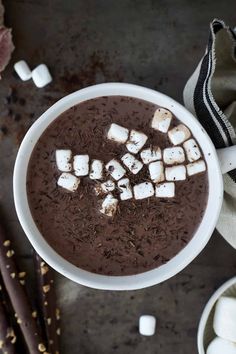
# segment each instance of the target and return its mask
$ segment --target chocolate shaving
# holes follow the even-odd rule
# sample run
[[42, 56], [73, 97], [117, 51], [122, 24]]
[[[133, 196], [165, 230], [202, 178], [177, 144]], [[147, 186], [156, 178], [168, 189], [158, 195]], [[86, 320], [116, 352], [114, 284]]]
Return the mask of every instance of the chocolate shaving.
[[51, 354], [59, 354], [59, 341], [60, 329], [59, 325], [60, 321], [60, 312], [56, 305], [56, 298], [54, 284], [54, 274], [52, 270], [43, 260], [36, 252], [34, 252], [35, 266], [37, 278], [37, 282], [39, 298], [40, 307], [42, 315], [44, 321], [45, 329], [48, 345], [48, 349]]
[[45, 348], [44, 353], [46, 349], [40, 334], [40, 330], [37, 325], [35, 318], [32, 317], [32, 310], [25, 291], [23, 286], [20, 283], [18, 276], [14, 277], [10, 275], [14, 273], [19, 274], [15, 260], [14, 253], [11, 247], [11, 243], [7, 237], [1, 224], [0, 225], [0, 268], [3, 280], [10, 299], [13, 307], [15, 311], [15, 316], [23, 334], [24, 338], [30, 354], [40, 353], [39, 346], [42, 350], [43, 347]]

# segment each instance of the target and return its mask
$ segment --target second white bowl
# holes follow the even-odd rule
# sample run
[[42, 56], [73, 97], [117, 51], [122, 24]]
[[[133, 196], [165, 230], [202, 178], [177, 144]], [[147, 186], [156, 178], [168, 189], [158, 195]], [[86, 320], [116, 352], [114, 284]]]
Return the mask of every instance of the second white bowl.
[[197, 340], [198, 342], [198, 350], [199, 354], [206, 354], [207, 347], [210, 343], [216, 336], [213, 329], [213, 321], [216, 303], [218, 299], [222, 296], [236, 297], [236, 277], [233, 277], [222, 285], [212, 296], [209, 300], [205, 307], [203, 312], [199, 323]]

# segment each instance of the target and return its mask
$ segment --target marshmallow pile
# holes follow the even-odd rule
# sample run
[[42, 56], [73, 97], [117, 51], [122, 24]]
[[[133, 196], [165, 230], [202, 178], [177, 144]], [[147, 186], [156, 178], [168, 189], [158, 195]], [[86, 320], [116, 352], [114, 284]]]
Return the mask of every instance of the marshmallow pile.
[[26, 61], [22, 60], [21, 60], [14, 64], [14, 69], [22, 81], [27, 81], [31, 79], [31, 77], [35, 85], [39, 88], [41, 88], [47, 85], [52, 81], [52, 77], [46, 65], [42, 64], [38, 65], [35, 69], [31, 71]]
[[[204, 160], [201, 159], [201, 152], [196, 141], [191, 136], [191, 132], [184, 124], [180, 124], [172, 129], [169, 129], [172, 119], [172, 113], [166, 109], [162, 108], [158, 108], [155, 112], [151, 124], [152, 128], [168, 135], [171, 146], [162, 150], [157, 146], [145, 146], [148, 140], [148, 136], [142, 132], [133, 129], [130, 130], [115, 123], [111, 124], [107, 132], [107, 139], [117, 144], [124, 144], [128, 151], [119, 158], [115, 158], [105, 163], [100, 160], [90, 160], [89, 155], [85, 154], [72, 156], [71, 150], [63, 149], [56, 151], [56, 163], [58, 170], [62, 172], [58, 180], [59, 186], [72, 192], [76, 191], [80, 183], [81, 177], [87, 176], [96, 182], [94, 190], [96, 195], [104, 198], [101, 203], [100, 212], [111, 217], [115, 215], [119, 201], [123, 201], [133, 199], [139, 200], [155, 196], [158, 198], [171, 198], [175, 197], [175, 183], [184, 180], [189, 176], [205, 171], [206, 167]], [[149, 175], [149, 180], [142, 181], [132, 186], [129, 177], [130, 174], [136, 175], [146, 168]], [[117, 191], [119, 195], [119, 200], [111, 193]]]
[[213, 322], [213, 329], [217, 336], [209, 345], [207, 349], [207, 354], [236, 354], [236, 298], [223, 296], [218, 299], [215, 309], [215, 312]]

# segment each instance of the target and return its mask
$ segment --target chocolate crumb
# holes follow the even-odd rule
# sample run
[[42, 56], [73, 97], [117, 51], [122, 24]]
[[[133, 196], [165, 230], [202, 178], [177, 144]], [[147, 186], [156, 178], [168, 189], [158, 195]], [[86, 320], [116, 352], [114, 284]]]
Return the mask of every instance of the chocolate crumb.
[[49, 271], [49, 270], [48, 266], [44, 265], [45, 266], [41, 266], [41, 274], [44, 275]]
[[16, 341], [17, 339], [17, 338], [13, 329], [14, 328], [8, 328], [7, 335], [6, 333], [6, 338], [11, 338], [10, 341], [13, 345]]
[[13, 256], [14, 254], [14, 250], [8, 250], [6, 254], [7, 257], [9, 258]]
[[47, 318], [47, 324], [50, 325], [51, 325], [52, 320], [50, 319], [52, 318]]
[[26, 104], [26, 100], [23, 98], [19, 98], [19, 103], [22, 107], [23, 106]]
[[45, 352], [46, 349], [43, 343], [40, 343], [38, 346], [38, 350], [41, 352]]
[[37, 311], [33, 311], [32, 313], [32, 317], [35, 318], [37, 318]]
[[24, 278], [26, 276], [26, 272], [20, 272], [18, 275], [19, 278]]
[[46, 293], [50, 291], [50, 285], [44, 285], [43, 288], [43, 292]]
[[3, 135], [7, 135], [8, 131], [8, 128], [4, 125], [0, 127], [1, 133], [2, 131]]
[[59, 320], [60, 320], [60, 311], [57, 307], [55, 311], [56, 319]]
[[18, 113], [17, 113], [13, 115], [14, 121], [18, 122], [19, 121], [21, 120], [21, 115]]

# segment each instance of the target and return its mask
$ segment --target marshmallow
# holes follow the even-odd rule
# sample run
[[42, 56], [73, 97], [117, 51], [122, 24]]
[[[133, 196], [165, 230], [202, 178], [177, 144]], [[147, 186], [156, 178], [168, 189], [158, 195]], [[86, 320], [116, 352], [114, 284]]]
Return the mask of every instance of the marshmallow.
[[121, 159], [125, 166], [134, 174], [136, 174], [142, 169], [143, 165], [140, 161], [135, 158], [132, 154], [128, 153], [126, 153]]
[[207, 349], [206, 354], [236, 354], [236, 343], [231, 342], [218, 337], [216, 337], [210, 344]]
[[161, 161], [157, 161], [149, 164], [148, 169], [149, 167], [149, 173], [151, 178], [154, 183], [156, 183], [164, 181], [164, 171], [163, 162]]
[[61, 150], [56, 150], [56, 163], [58, 170], [62, 171], [63, 172], [70, 172], [72, 169], [72, 165], [70, 162], [72, 155], [72, 154], [71, 150], [65, 149], [59, 149]]
[[87, 155], [75, 155], [73, 161], [73, 166], [74, 172], [76, 176], [84, 176], [88, 175], [89, 171], [89, 156]]
[[185, 156], [184, 151], [182, 147], [172, 147], [164, 149], [163, 155], [163, 159], [165, 163], [170, 165], [174, 164], [178, 164], [184, 162], [185, 160]]
[[151, 182], [144, 182], [139, 184], [138, 184], [133, 187], [134, 195], [135, 199], [144, 199], [150, 197], [154, 195], [154, 190], [153, 186]]
[[139, 332], [141, 335], [150, 336], [154, 335], [155, 333], [156, 323], [156, 319], [154, 316], [148, 315], [141, 315], [139, 319]]
[[213, 322], [213, 327], [216, 334], [218, 336], [226, 340], [236, 342], [236, 298], [222, 296], [217, 302], [215, 309], [215, 312]]
[[150, 147], [152, 148], [148, 148], [141, 151], [140, 155], [142, 160], [144, 164], [147, 164], [154, 161], [159, 160], [160, 160], [162, 156], [161, 151], [162, 150], [158, 147]]
[[128, 178], [124, 178], [118, 181], [118, 187], [121, 192], [120, 195], [120, 199], [123, 200], [127, 200], [132, 198], [133, 196], [132, 190], [129, 179]]
[[106, 194], [114, 190], [115, 188], [115, 183], [111, 180], [110, 180], [106, 181], [107, 182], [97, 184], [94, 189], [97, 196], [98, 195]]
[[186, 141], [183, 145], [187, 155], [189, 161], [192, 162], [197, 160], [201, 157], [201, 153], [199, 148], [195, 140], [193, 139], [189, 139], [191, 140]]
[[189, 176], [193, 176], [192, 175], [200, 173], [206, 170], [206, 165], [204, 161], [202, 160], [198, 160], [200, 161], [197, 161], [193, 163], [191, 163], [186, 166], [187, 168], [187, 172]]
[[163, 133], [167, 133], [168, 130], [172, 119], [172, 113], [168, 110], [164, 108], [158, 108], [155, 112], [152, 120], [151, 127], [156, 130], [163, 132]]
[[108, 194], [103, 201], [102, 206], [100, 210], [100, 212], [110, 217], [113, 217], [115, 214], [117, 209], [118, 203], [118, 199], [114, 198], [112, 194]]
[[125, 175], [126, 171], [118, 161], [114, 159], [113, 159], [106, 164], [106, 169], [109, 173], [115, 180], [119, 180], [120, 179]]
[[186, 170], [185, 166], [181, 165], [178, 166], [168, 167], [165, 169], [165, 174], [167, 182], [168, 181], [176, 181], [185, 180], [186, 178]]
[[168, 136], [173, 145], [177, 145], [181, 144], [186, 140], [190, 138], [191, 134], [190, 130], [183, 124], [179, 124], [179, 125], [175, 127], [168, 132]]
[[44, 87], [52, 81], [52, 78], [50, 73], [46, 65], [45, 64], [41, 64], [35, 68], [32, 72], [32, 78], [36, 86], [40, 88]]
[[172, 182], [167, 182], [165, 183], [164, 183], [156, 185], [156, 197], [163, 198], [173, 198], [175, 195], [175, 184]]
[[140, 149], [144, 146], [148, 138], [144, 133], [136, 131], [137, 130], [131, 130], [128, 142], [126, 144], [127, 149], [132, 153], [134, 154], [138, 153]]
[[32, 73], [26, 61], [22, 60], [14, 64], [14, 69], [22, 81], [26, 81], [32, 78]]
[[107, 138], [110, 140], [112, 140], [118, 143], [125, 143], [128, 139], [129, 130], [128, 129], [114, 123], [110, 125], [110, 127], [107, 134]]
[[58, 186], [59, 186], [72, 192], [76, 191], [80, 183], [80, 179], [74, 176], [73, 174], [64, 172], [64, 173], [61, 174], [57, 182]]
[[91, 164], [90, 173], [89, 175], [90, 179], [98, 179], [98, 180], [103, 178], [103, 162], [99, 160], [93, 160]]

